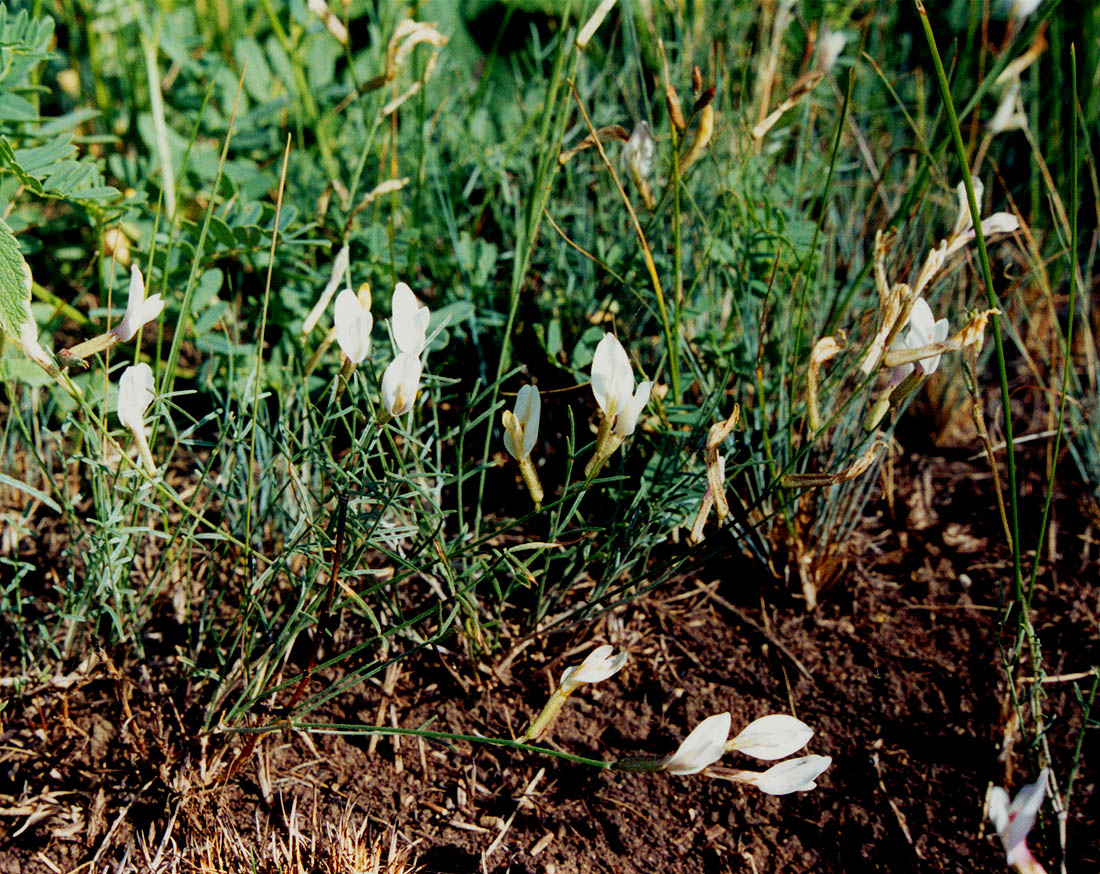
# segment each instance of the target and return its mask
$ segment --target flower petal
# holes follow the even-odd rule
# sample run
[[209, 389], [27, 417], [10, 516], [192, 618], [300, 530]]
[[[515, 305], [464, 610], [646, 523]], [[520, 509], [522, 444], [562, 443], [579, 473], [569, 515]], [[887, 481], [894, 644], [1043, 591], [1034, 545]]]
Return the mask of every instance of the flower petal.
[[613, 649], [612, 645], [601, 645], [592, 651], [580, 665], [567, 668], [562, 674], [560, 687], [567, 695], [582, 684], [600, 682], [618, 672], [626, 663], [629, 654], [624, 651], [612, 656]]
[[1025, 843], [1027, 836], [1034, 824], [1045, 797], [1049, 771], [1044, 768], [1035, 782], [1022, 787], [1007, 809], [1007, 821], [998, 831], [1007, 855], [1012, 856], [1014, 852]]
[[773, 766], [753, 779], [752, 783], [762, 792], [772, 795], [783, 795], [798, 791], [807, 791], [816, 787], [815, 779], [831, 765], [831, 756], [808, 755], [803, 757], [787, 760]]
[[398, 282], [395, 287], [391, 301], [392, 311], [391, 326], [395, 344], [400, 352], [419, 356], [426, 344], [426, 332], [430, 314], [428, 308], [420, 305], [409, 286], [403, 282]]
[[[957, 191], [959, 207], [956, 222], [952, 232], [952, 237], [956, 237], [973, 228], [973, 217], [970, 211], [965, 182], [961, 181], [957, 186]], [[974, 190], [975, 198], [980, 216], [982, 200], [984, 192], [984, 185], [980, 179], [972, 176], [971, 180]]]
[[411, 409], [418, 390], [422, 367], [419, 356], [402, 352], [397, 356], [384, 373], [381, 385], [381, 392], [384, 405], [389, 414], [394, 417], [401, 415]]
[[338, 343], [349, 360], [358, 365], [367, 355], [370, 347], [371, 332], [373, 328], [373, 318], [369, 311], [361, 305], [356, 294], [346, 287], [337, 297], [334, 309], [334, 326]]
[[154, 398], [154, 379], [150, 366], [144, 362], [126, 368], [120, 377], [117, 404], [117, 412], [120, 422], [126, 427], [134, 431], [140, 431], [144, 426], [144, 415]]
[[752, 722], [726, 745], [731, 751], [736, 750], [763, 760], [776, 760], [792, 754], [803, 748], [809, 741], [814, 733], [812, 728], [794, 717], [782, 714], [772, 714], [760, 718]]
[[1015, 215], [1005, 212], [998, 212], [984, 219], [981, 224], [983, 235], [988, 236], [1001, 233], [1008, 233], [1013, 232], [1019, 229], [1019, 222]]
[[530, 385], [524, 385], [517, 394], [514, 416], [522, 426], [522, 443], [519, 448], [521, 454], [516, 457], [529, 457], [537, 442], [541, 410], [541, 399], [537, 387]]
[[724, 754], [726, 741], [731, 726], [731, 717], [728, 711], [706, 718], [690, 733], [674, 754], [663, 762], [663, 769], [669, 773], [680, 775], [688, 775], [696, 773], [717, 761]]
[[621, 392], [621, 376], [624, 366], [631, 379], [630, 394], [633, 390], [632, 373], [628, 357], [620, 342], [611, 333], [605, 333], [594, 353], [591, 368], [591, 382], [594, 395], [600, 408], [608, 418], [616, 415], [624, 401]]
[[639, 416], [649, 400], [652, 382], [647, 381], [639, 384], [636, 391], [619, 411], [614, 426], [615, 433], [624, 437], [628, 436], [634, 432]]

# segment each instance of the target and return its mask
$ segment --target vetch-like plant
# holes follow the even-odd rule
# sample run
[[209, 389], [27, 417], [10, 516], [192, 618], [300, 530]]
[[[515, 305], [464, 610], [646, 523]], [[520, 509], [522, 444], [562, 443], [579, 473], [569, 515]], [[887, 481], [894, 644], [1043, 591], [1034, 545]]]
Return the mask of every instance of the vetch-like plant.
[[591, 367], [591, 382], [594, 395], [601, 411], [601, 417], [594, 455], [585, 470], [586, 477], [590, 478], [596, 475], [627, 436], [634, 432], [639, 416], [649, 399], [652, 383], [648, 381], [641, 382], [635, 390], [633, 370], [625, 350], [617, 338], [606, 332], [595, 351]]
[[708, 432], [705, 451], [708, 484], [689, 536], [689, 541], [693, 544], [701, 542], [704, 537], [703, 529], [711, 509], [715, 509], [720, 523], [729, 513], [729, 506], [725, 494], [725, 460], [720, 454], [719, 450], [722, 444], [737, 425], [740, 414], [740, 406], [736, 404], [728, 420], [712, 425]]
[[538, 738], [555, 718], [569, 696], [582, 685], [600, 682], [614, 675], [625, 665], [629, 655], [625, 651], [614, 655], [612, 645], [601, 645], [592, 651], [581, 664], [567, 668], [562, 674], [558, 688], [553, 692], [543, 709], [523, 734], [517, 740], [521, 742]]
[[118, 392], [117, 413], [120, 422], [132, 432], [146, 470], [151, 475], [155, 475], [156, 468], [145, 433], [144, 415], [154, 398], [154, 380], [151, 368], [145, 362], [125, 368], [120, 380]]
[[541, 401], [538, 389], [532, 385], [524, 385], [517, 394], [514, 411], [505, 410], [502, 415], [504, 430], [504, 441], [507, 451], [518, 461], [522, 477], [537, 510], [541, 508], [544, 492], [530, 456], [537, 441], [540, 419]]
[[1045, 874], [1044, 868], [1033, 856], [1027, 846], [1026, 840], [1044, 800], [1049, 773], [1048, 769], [1043, 768], [1036, 782], [1023, 786], [1011, 802], [1006, 790], [1001, 787], [993, 787], [990, 791], [987, 803], [988, 815], [996, 830], [1004, 848], [1008, 864], [1023, 874]]
[[708, 776], [754, 785], [767, 794], [779, 795], [816, 788], [814, 781], [831, 763], [831, 757], [812, 755], [784, 761], [763, 772], [748, 771], [716, 767], [715, 763], [727, 752], [739, 751], [763, 760], [779, 759], [803, 748], [813, 735], [813, 730], [796, 718], [780, 714], [769, 715], [753, 721], [733, 739], [728, 740], [732, 716], [727, 712], [708, 717], [693, 730], [672, 755], [665, 757], [629, 757], [611, 764], [614, 770], [638, 772], [662, 771], [677, 775], [688, 775], [705, 771]]

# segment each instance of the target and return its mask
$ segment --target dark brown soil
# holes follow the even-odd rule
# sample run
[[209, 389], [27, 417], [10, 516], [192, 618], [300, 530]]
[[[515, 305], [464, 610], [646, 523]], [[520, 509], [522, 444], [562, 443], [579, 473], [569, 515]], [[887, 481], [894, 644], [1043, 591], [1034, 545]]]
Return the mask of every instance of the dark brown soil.
[[[224, 783], [229, 764], [246, 743], [242, 735], [198, 736], [198, 708], [189, 708], [182, 666], [170, 660], [131, 665], [118, 653], [66, 687], [26, 690], [0, 710], [0, 872], [146, 870], [160, 849], [161, 870], [269, 870], [271, 843], [309, 848], [350, 816], [367, 819], [368, 836], [394, 830], [429, 872], [861, 872], [1006, 872], [1003, 850], [983, 822], [983, 801], [991, 783], [1017, 787], [1038, 773], [1038, 757], [1018, 728], [1000, 649], [1012, 645], [1015, 622], [1001, 623], [1001, 600], [1009, 575], [998, 519], [988, 509], [991, 486], [980, 462], [911, 459], [901, 466], [914, 487], [898, 493], [891, 519], [885, 505], [861, 527], [848, 569], [809, 615], [766, 574], [734, 556], [714, 563], [706, 573], [610, 613], [596, 627], [535, 640], [493, 665], [475, 668], [460, 654], [421, 652], [405, 661], [388, 700], [375, 685], [345, 694], [310, 716], [320, 722], [396, 725], [501, 737], [517, 735], [540, 707], [563, 666], [577, 663], [594, 640], [628, 648], [632, 659], [618, 676], [575, 693], [546, 740], [554, 748], [597, 759], [670, 752], [699, 719], [729, 709], [735, 728], [769, 712], [792, 712], [817, 730], [807, 751], [834, 757], [814, 792], [775, 798], [709, 777], [618, 773], [484, 745], [281, 732], [266, 735], [235, 778]], [[1063, 557], [1039, 578], [1033, 621], [1049, 652], [1065, 654], [1043, 667], [1052, 676], [1084, 671], [1099, 663], [1097, 565], [1080, 518], [1057, 541]], [[1094, 766], [1094, 715], [1071, 798], [1066, 845], [1069, 871], [1100, 871], [1100, 818]], [[1049, 752], [1062, 779], [1071, 770], [1087, 681], [1046, 683]], [[1056, 824], [1047, 805], [1031, 846], [1052, 873], [1061, 861]], [[299, 870], [324, 867], [304, 850]], [[753, 760], [728, 756], [728, 765], [753, 768]]]

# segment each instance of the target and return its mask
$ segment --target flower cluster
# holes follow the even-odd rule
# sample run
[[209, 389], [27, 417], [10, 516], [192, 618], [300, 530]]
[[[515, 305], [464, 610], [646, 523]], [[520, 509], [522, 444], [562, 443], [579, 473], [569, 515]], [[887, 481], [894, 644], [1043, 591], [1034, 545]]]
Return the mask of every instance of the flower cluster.
[[[626, 352], [619, 340], [609, 333], [605, 333], [595, 350], [591, 366], [591, 386], [600, 411], [600, 423], [593, 457], [586, 467], [585, 474], [589, 480], [599, 472], [611, 456], [635, 430], [641, 413], [650, 398], [652, 383], [646, 380], [635, 386], [633, 370]], [[517, 395], [514, 410], [502, 414], [505, 448], [518, 463], [525, 483], [537, 510], [541, 505], [544, 493], [530, 456], [537, 444], [541, 410], [541, 400], [537, 387], [525, 384]]]
[[[793, 717], [781, 714], [767, 715], [752, 722], [733, 738], [728, 740], [732, 720], [728, 711], [706, 718], [693, 730], [674, 753], [661, 761], [658, 769], [678, 776], [698, 773], [712, 766], [727, 752], [738, 751], [765, 761], [782, 759], [802, 749], [812, 737], [813, 731], [808, 725]], [[712, 777], [750, 784], [766, 794], [783, 795], [816, 788], [816, 780], [831, 764], [831, 756], [807, 755], [781, 762], [762, 772], [715, 768], [708, 772]]]
[[[640, 772], [662, 772], [682, 776], [707, 771], [708, 776], [750, 784], [766, 794], [781, 795], [816, 788], [816, 779], [832, 764], [829, 756], [808, 755], [792, 759], [786, 758], [806, 746], [814, 734], [813, 729], [798, 719], [784, 714], [771, 714], [753, 721], [734, 737], [729, 738], [732, 720], [730, 713], [724, 712], [705, 718], [685, 739], [673, 754], [663, 757], [632, 757], [609, 763], [614, 770]], [[526, 742], [539, 739], [565, 704], [567, 698], [582, 685], [600, 682], [620, 672], [629, 657], [626, 652], [614, 653], [612, 645], [601, 645], [593, 650], [580, 664], [567, 668], [562, 674], [558, 685], [542, 710], [517, 741]], [[764, 761], [787, 759], [761, 772], [712, 767], [728, 752], [740, 752]]]
[[[430, 319], [430, 310], [419, 303], [410, 287], [405, 282], [397, 282], [392, 295], [390, 328], [396, 352], [393, 360], [384, 371], [381, 382], [381, 396], [384, 409], [383, 422], [412, 410], [418, 391], [423, 369], [422, 357], [427, 345], [427, 330]], [[333, 332], [349, 368], [359, 365], [369, 355], [374, 321], [370, 310], [372, 302], [369, 286], [364, 284], [357, 294], [346, 288], [335, 298]], [[347, 259], [342, 249], [333, 276], [322, 297], [322, 301], [329, 296], [346, 268], [338, 262]]]
[[[988, 310], [975, 313], [961, 330], [952, 337], [947, 319], [937, 319], [922, 294], [952, 255], [964, 249], [977, 237], [965, 183], [957, 185], [958, 207], [957, 217], [950, 234], [928, 253], [912, 285], [889, 282], [886, 261], [895, 239], [895, 234], [878, 232], [875, 243], [874, 270], [879, 296], [880, 326], [860, 364], [860, 371], [869, 375], [882, 366], [890, 368], [891, 374], [885, 392], [873, 408], [867, 420], [867, 429], [873, 430], [889, 410], [897, 408], [922, 380], [935, 372], [944, 353], [969, 348], [977, 352], [980, 348], [986, 323], [998, 311]], [[997, 212], [981, 221], [982, 237], [1012, 232], [1018, 229], [1018, 220], [1011, 213]], [[975, 199], [979, 206], [985, 189], [979, 179], [971, 179]]]

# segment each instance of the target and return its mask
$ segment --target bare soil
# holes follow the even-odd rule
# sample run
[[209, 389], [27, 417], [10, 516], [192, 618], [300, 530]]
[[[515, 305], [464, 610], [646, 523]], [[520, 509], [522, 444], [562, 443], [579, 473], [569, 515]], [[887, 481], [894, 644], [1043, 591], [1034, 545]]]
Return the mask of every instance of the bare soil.
[[[729, 709], [736, 728], [768, 712], [791, 712], [817, 729], [807, 751], [834, 757], [815, 791], [777, 798], [709, 777], [617, 773], [479, 744], [279, 732], [265, 735], [234, 778], [226, 780], [229, 764], [247, 742], [242, 735], [202, 735], [184, 667], [172, 657], [136, 663], [123, 652], [104, 653], [95, 668], [9, 699], [0, 713], [0, 873], [123, 870], [275, 870], [272, 847], [285, 849], [284, 869], [344, 871], [318, 848], [350, 820], [411, 849], [428, 872], [684, 872], [1006, 872], [999, 841], [983, 821], [984, 797], [992, 784], [1016, 787], [1035, 778], [1039, 754], [1020, 733], [1000, 654], [1013, 643], [1015, 620], [1001, 621], [1009, 569], [986, 467], [961, 458], [912, 456], [894, 474], [907, 487], [872, 506], [852, 548], [854, 558], [811, 615], [768, 573], [731, 554], [704, 572], [605, 615], [596, 627], [540, 637], [478, 668], [456, 652], [423, 651], [403, 661], [390, 696], [374, 685], [348, 692], [314, 713], [316, 721], [396, 725], [502, 737], [516, 736], [543, 704], [558, 674], [598, 640], [628, 648], [632, 658], [620, 675], [575, 694], [545, 740], [558, 749], [596, 759], [670, 752], [699, 719]], [[1049, 652], [1066, 654], [1044, 668], [1056, 680], [1100, 663], [1097, 635], [1100, 594], [1092, 528], [1068, 498], [1057, 504], [1059, 558], [1039, 578], [1032, 619]], [[1066, 846], [1070, 871], [1100, 871], [1100, 815], [1096, 784], [1094, 715], [1068, 810]], [[1049, 751], [1064, 780], [1081, 733], [1083, 680], [1045, 683]], [[1058, 826], [1048, 804], [1031, 844], [1051, 873], [1060, 867]], [[752, 768], [755, 762], [730, 756], [728, 764]]]

